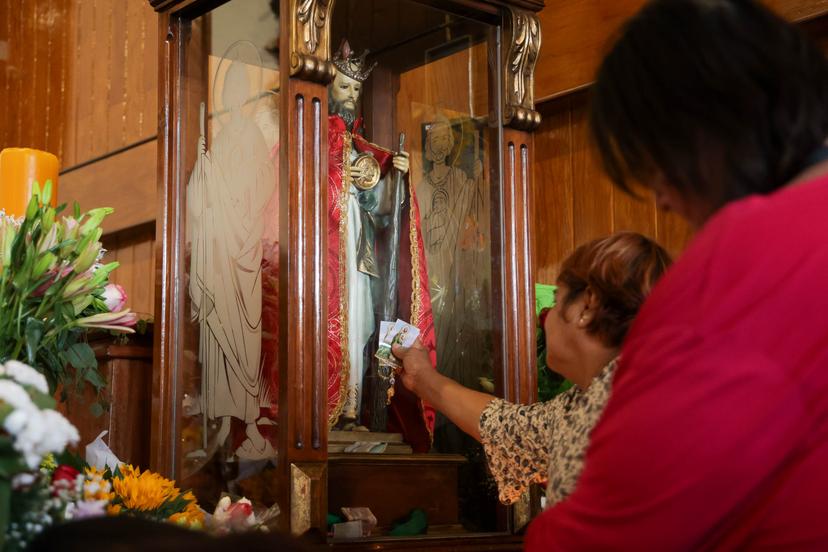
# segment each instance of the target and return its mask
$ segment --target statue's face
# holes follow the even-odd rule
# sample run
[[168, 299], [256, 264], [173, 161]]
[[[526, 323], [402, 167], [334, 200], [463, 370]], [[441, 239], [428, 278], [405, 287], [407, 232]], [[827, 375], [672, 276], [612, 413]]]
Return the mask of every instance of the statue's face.
[[362, 83], [349, 77], [341, 72], [337, 71], [330, 90], [332, 100], [337, 104], [352, 112], [356, 111], [357, 105], [362, 89]]

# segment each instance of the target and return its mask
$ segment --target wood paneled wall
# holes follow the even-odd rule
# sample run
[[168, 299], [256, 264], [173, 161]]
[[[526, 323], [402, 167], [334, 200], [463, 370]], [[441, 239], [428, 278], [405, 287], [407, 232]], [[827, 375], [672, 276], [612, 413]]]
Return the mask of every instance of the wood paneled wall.
[[539, 105], [544, 120], [535, 135], [534, 193], [535, 211], [535, 253], [536, 281], [543, 283], [554, 283], [560, 262], [580, 244], [622, 230], [636, 231], [655, 239], [675, 257], [682, 251], [692, 234], [688, 226], [677, 216], [659, 211], [649, 196], [636, 199], [614, 188], [600, 169], [588, 136], [586, 93], [581, 92]]
[[65, 132], [66, 142], [62, 157], [63, 168], [67, 168], [127, 146], [157, 134], [157, 16], [145, 2], [114, 0], [71, 0], [68, 64], [69, 85], [66, 89], [68, 107]]
[[64, 139], [62, 129], [66, 116], [65, 88], [69, 77], [68, 72], [71, 0], [56, 0], [52, 2], [20, 1], [8, 1], [0, 3], [0, 95], [4, 101], [0, 110], [0, 147], [17, 146], [31, 146], [57, 153], [63, 151]]
[[[546, 6], [540, 14], [543, 33], [543, 43], [536, 72], [536, 97], [541, 98], [538, 108], [544, 119], [535, 136], [534, 184], [536, 248], [535, 254], [536, 278], [538, 282], [554, 283], [559, 264], [577, 245], [622, 229], [636, 231], [658, 240], [675, 257], [680, 254], [692, 236], [692, 230], [677, 216], [657, 211], [653, 199], [643, 193], [643, 199], [633, 198], [614, 188], [602, 172], [588, 137], [586, 90], [611, 38], [621, 25], [644, 4], [644, 0], [617, 0], [610, 2], [599, 0], [546, 0]], [[801, 22], [803, 28], [828, 50], [828, 0], [764, 0], [772, 9], [789, 20]]]
[[[543, 36], [543, 42], [536, 70], [536, 98], [540, 101], [560, 96], [589, 85], [610, 41], [620, 26], [644, 4], [646, 0], [546, 0], [546, 6], [540, 13]], [[828, 13], [828, 0], [763, 0], [781, 16], [794, 21], [802, 21], [814, 18]]]
[[106, 233], [119, 232], [117, 236], [104, 236], [110, 259], [120, 260], [123, 264], [113, 275], [113, 280], [124, 285], [130, 297], [129, 306], [140, 313], [153, 314], [153, 298], [143, 288], [153, 281], [154, 264], [151, 255], [155, 231], [147, 232], [144, 224], [155, 219], [155, 151], [154, 138], [157, 132], [157, 14], [142, 0], [11, 0], [0, 3], [0, 119], [0, 148], [13, 146], [28, 147], [54, 152], [60, 160], [59, 198], [62, 203], [78, 200], [83, 209], [106, 205], [117, 209], [104, 225]]

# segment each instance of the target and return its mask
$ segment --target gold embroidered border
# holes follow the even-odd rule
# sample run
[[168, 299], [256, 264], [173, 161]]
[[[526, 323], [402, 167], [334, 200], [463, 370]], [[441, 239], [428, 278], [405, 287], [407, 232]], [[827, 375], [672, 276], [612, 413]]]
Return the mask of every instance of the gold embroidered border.
[[409, 174], [410, 215], [409, 213], [410, 250], [412, 269], [411, 315], [411, 324], [415, 326], [419, 326], [421, 321], [420, 318], [421, 313], [420, 302], [422, 299], [422, 292], [420, 284], [420, 261], [419, 242], [417, 238], [417, 221], [419, 218], [419, 210], [415, 200], [413, 180]]
[[[423, 299], [422, 294], [420, 274], [422, 268], [420, 265], [420, 253], [417, 229], [417, 223], [420, 218], [419, 208], [414, 191], [413, 178], [409, 175], [410, 214], [409, 215], [410, 248], [412, 268], [411, 323], [419, 328], [421, 321], [421, 303]], [[420, 398], [419, 403], [421, 417], [425, 420], [425, 406], [424, 401]], [[430, 442], [433, 446], [434, 437], [432, 428], [426, 425], [426, 428], [429, 434]]]
[[347, 228], [348, 206], [348, 191], [350, 183], [350, 162], [351, 134], [346, 131], [343, 136], [343, 142], [342, 165], [340, 170], [341, 178], [341, 188], [339, 192], [340, 219], [339, 228], [339, 294], [340, 350], [341, 354], [340, 367], [340, 386], [337, 404], [329, 414], [329, 429], [332, 429], [342, 413], [346, 397], [347, 383], [349, 379], [350, 365], [348, 335], [348, 319], [347, 312], [348, 306], [347, 283], [345, 276], [347, 261]]

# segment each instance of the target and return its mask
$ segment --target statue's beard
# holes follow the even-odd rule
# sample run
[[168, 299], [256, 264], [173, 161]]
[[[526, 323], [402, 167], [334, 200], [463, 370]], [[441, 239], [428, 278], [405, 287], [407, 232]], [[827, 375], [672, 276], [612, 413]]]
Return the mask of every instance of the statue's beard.
[[349, 132], [353, 132], [353, 128], [356, 118], [355, 110], [345, 106], [344, 103], [334, 100], [329, 92], [328, 104], [329, 114], [340, 116], [344, 121]]

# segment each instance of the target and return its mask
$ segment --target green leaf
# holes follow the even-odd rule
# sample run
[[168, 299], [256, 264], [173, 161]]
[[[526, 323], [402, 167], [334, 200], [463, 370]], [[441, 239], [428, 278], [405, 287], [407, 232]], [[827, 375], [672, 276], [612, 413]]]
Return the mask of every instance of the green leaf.
[[44, 322], [35, 318], [31, 317], [27, 319], [25, 329], [27, 356], [28, 364], [35, 365], [37, 353], [44, 331]]
[[14, 408], [10, 405], [4, 402], [0, 402], [0, 423], [4, 422], [6, 417], [14, 411]]
[[9, 478], [2, 478], [0, 481], [0, 549], [5, 548], [5, 538], [9, 527], [11, 516], [11, 500], [12, 496], [11, 487], [11, 482]]
[[82, 473], [84, 472], [85, 468], [90, 467], [81, 456], [67, 449], [58, 454], [55, 454], [55, 462], [59, 465], [67, 465], [77, 470]]
[[0, 457], [8, 456], [10, 454], [17, 454], [14, 449], [13, 445], [13, 441], [9, 435], [0, 435]]
[[42, 191], [41, 198], [43, 204], [48, 204], [51, 200], [53, 192], [53, 184], [51, 179], [47, 179], [45, 183]]
[[54, 398], [52, 396], [38, 392], [32, 388], [29, 388], [30, 396], [31, 394], [32, 401], [38, 408], [42, 410], [49, 409], [54, 409], [56, 405]]
[[90, 405], [90, 411], [94, 417], [99, 418], [104, 414], [105, 410], [103, 406], [100, 402], [95, 402]]
[[[32, 194], [30, 201], [27, 208], [25, 216], [27, 220], [32, 219], [38, 214], [39, 205], [37, 196], [40, 194], [39, 188], [36, 188], [36, 192]], [[35, 187], [37, 184], [35, 181]]]
[[74, 247], [78, 240], [73, 238], [68, 238], [53, 246], [49, 251], [56, 253], [61, 250], [70, 246]]
[[25, 294], [29, 295], [40, 287], [48, 282], [49, 280], [54, 278], [54, 274], [49, 274], [47, 273], [39, 279], [29, 286], [29, 288], [25, 290]]
[[101, 373], [97, 370], [97, 366], [87, 369], [84, 374], [84, 379], [94, 387], [98, 391], [106, 387], [106, 382]]
[[23, 261], [14, 277], [12, 282], [15, 289], [24, 290], [31, 280], [31, 274], [34, 266], [36, 253], [33, 246], [27, 245], [25, 252], [23, 256]]
[[[0, 454], [0, 481], [11, 478], [15, 474], [25, 471], [28, 471], [28, 466], [23, 461], [19, 453], [13, 449], [8, 453]], [[4, 441], [8, 439], [8, 437], [3, 437]], [[4, 450], [7, 447], [3, 446]]]
[[90, 346], [84, 342], [76, 343], [67, 349], [66, 354], [66, 359], [75, 369], [79, 370], [93, 368], [97, 368], [97, 363], [94, 352]]

